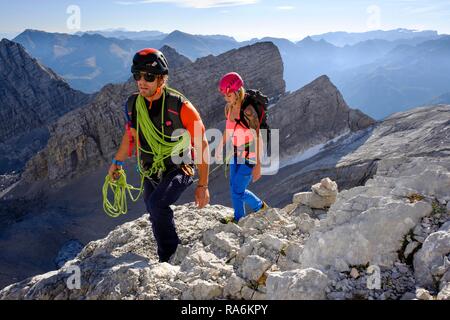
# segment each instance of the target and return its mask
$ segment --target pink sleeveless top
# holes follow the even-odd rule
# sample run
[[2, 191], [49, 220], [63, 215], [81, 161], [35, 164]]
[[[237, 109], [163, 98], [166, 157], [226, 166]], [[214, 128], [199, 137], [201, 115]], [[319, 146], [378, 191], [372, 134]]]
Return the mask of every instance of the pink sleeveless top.
[[[228, 113], [226, 121], [226, 130], [229, 137], [232, 137], [232, 142], [234, 146], [238, 147], [238, 150], [243, 150], [237, 154], [242, 153], [242, 157], [245, 157], [244, 149], [244, 145], [253, 141], [254, 139], [251, 129], [247, 128], [243, 125], [237, 122], [230, 119], [231, 109]], [[254, 152], [250, 152], [247, 158], [256, 158], [256, 154]], [[255, 146], [253, 146], [249, 149], [255, 150]], [[240, 121], [240, 116], [236, 119]]]

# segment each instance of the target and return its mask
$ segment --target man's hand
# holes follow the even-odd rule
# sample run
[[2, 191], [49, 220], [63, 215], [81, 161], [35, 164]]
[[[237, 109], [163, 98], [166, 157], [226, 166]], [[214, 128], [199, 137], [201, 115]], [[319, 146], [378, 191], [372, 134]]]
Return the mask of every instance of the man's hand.
[[112, 164], [109, 169], [108, 174], [113, 181], [117, 180], [120, 176], [120, 173], [119, 175], [118, 170], [122, 169], [122, 167], [118, 165], [114, 164]]
[[261, 177], [261, 164], [256, 164], [254, 168], [253, 169], [252, 173], [253, 177], [253, 182], [254, 182], [258, 181]]
[[197, 187], [195, 191], [195, 204], [197, 205], [198, 209], [202, 209], [203, 208], [208, 204], [209, 204], [210, 198], [209, 191], [207, 187]]

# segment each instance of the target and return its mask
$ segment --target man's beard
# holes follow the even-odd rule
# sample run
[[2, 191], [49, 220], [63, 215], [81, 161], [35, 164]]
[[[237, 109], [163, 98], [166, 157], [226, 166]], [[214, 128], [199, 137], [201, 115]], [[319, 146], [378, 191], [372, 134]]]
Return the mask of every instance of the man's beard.
[[143, 97], [148, 98], [152, 97], [156, 92], [156, 90], [152, 90], [154, 91], [152, 93], [151, 89], [140, 89], [140, 92]]

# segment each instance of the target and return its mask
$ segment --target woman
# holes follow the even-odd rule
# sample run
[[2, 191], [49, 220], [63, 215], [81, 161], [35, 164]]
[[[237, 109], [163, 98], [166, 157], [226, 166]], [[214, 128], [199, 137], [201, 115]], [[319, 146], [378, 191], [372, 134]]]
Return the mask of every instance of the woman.
[[263, 211], [267, 209], [268, 205], [247, 189], [252, 180], [255, 182], [261, 178], [261, 170], [260, 153], [263, 149], [261, 136], [259, 130], [259, 121], [258, 116], [253, 106], [248, 102], [244, 87], [244, 83], [240, 75], [234, 72], [225, 75], [221, 80], [219, 84], [219, 89], [227, 103], [225, 108], [226, 128], [223, 137], [216, 150], [216, 158], [219, 162], [223, 161], [222, 155], [224, 146], [231, 139], [234, 148], [234, 152], [230, 160], [230, 188], [234, 213], [234, 217], [228, 217], [221, 220], [222, 223], [237, 222], [246, 215], [245, 204], [248, 204], [254, 212]]

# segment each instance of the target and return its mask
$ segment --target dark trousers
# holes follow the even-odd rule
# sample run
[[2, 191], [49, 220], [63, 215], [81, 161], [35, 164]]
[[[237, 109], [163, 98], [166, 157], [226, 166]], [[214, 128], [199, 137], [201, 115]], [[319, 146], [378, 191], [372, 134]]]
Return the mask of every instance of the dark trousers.
[[148, 179], [145, 179], [144, 186], [144, 199], [147, 210], [150, 214], [150, 220], [152, 224], [153, 233], [157, 243], [157, 251], [160, 262], [168, 262], [170, 258], [175, 252], [180, 241], [176, 231], [173, 210], [169, 207], [176, 202], [187, 187], [193, 183], [193, 178], [183, 173], [181, 169], [175, 169], [162, 178], [160, 182], [156, 184]]

